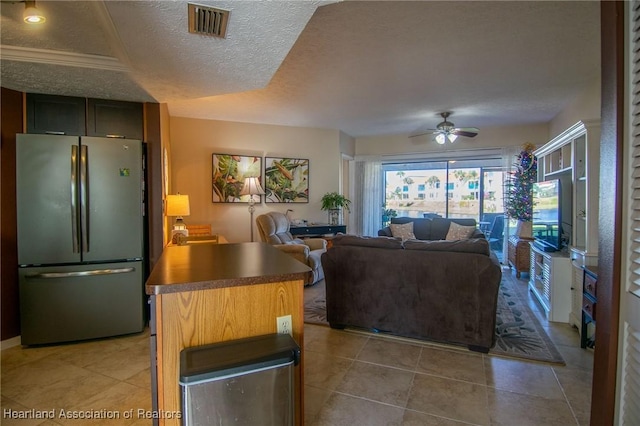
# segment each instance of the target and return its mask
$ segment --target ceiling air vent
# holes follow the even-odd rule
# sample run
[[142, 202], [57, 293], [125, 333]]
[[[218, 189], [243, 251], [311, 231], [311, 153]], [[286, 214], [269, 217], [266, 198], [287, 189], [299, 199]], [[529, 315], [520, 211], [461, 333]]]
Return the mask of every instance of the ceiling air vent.
[[228, 19], [231, 11], [206, 6], [188, 3], [189, 25], [189, 33], [225, 38]]

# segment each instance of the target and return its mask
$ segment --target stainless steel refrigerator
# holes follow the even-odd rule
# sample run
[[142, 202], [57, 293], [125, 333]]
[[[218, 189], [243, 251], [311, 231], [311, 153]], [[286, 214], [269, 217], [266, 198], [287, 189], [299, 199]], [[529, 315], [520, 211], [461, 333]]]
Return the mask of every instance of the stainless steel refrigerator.
[[43, 344], [81, 340], [141, 332], [144, 328], [143, 250], [143, 191], [142, 142], [136, 140], [32, 134], [20, 134], [17, 138], [16, 158], [18, 249], [18, 266], [20, 294], [21, 340], [23, 345]]

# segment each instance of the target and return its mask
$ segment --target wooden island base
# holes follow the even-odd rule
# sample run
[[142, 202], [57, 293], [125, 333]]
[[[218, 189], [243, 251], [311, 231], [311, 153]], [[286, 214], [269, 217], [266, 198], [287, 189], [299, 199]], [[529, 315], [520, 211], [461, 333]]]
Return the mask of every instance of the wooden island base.
[[[181, 411], [180, 387], [178, 381], [180, 365], [180, 351], [185, 348], [267, 334], [277, 333], [276, 316], [291, 315], [294, 341], [303, 349], [303, 289], [305, 276], [310, 271], [308, 267], [267, 244], [259, 243], [242, 243], [221, 245], [209, 244], [168, 247], [147, 281], [147, 291], [152, 297], [152, 325], [151, 330], [152, 358], [157, 357], [156, 375], [157, 405], [153, 407], [160, 413], [172, 413]], [[296, 424], [302, 424], [303, 414], [303, 376], [304, 350], [301, 350], [301, 363], [295, 368], [295, 408]], [[182, 420], [175, 418], [162, 418], [157, 423], [161, 425], [179, 425]]]

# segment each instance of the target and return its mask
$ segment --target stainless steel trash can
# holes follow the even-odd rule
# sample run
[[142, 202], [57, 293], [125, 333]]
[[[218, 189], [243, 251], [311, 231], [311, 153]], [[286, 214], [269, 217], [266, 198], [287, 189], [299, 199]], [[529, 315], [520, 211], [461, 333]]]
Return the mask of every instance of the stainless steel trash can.
[[300, 357], [300, 348], [289, 334], [272, 334], [183, 349], [180, 355], [180, 382], [182, 398], [182, 416], [184, 425], [267, 425], [281, 426], [294, 424], [294, 366], [298, 364]]

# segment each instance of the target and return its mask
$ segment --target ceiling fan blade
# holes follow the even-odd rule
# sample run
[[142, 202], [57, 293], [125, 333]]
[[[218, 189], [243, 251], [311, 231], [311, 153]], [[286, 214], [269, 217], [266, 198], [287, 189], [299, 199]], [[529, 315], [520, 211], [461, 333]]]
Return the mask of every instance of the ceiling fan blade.
[[409, 138], [413, 138], [425, 135], [432, 134], [438, 132], [438, 130], [434, 129], [428, 129], [419, 131], [413, 133], [408, 136]]
[[474, 137], [478, 134], [479, 130], [480, 129], [474, 128], [454, 128], [451, 133], [456, 134], [454, 135], [469, 137]]
[[457, 127], [452, 130], [459, 131], [463, 131], [479, 133], [479, 129], [474, 127], [468, 127], [460, 128], [462, 127]]

